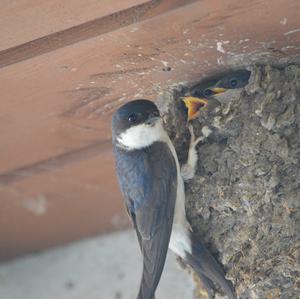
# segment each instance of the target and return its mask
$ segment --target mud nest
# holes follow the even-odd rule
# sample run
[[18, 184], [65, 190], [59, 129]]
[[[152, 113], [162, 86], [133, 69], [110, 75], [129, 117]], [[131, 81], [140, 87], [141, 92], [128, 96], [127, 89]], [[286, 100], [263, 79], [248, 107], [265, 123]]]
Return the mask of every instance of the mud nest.
[[[228, 279], [232, 280], [239, 298], [298, 298], [300, 291], [300, 270], [299, 263], [300, 235], [300, 118], [300, 67], [296, 65], [279, 66], [254, 66], [250, 68], [252, 74], [248, 85], [242, 89], [225, 92], [223, 97], [218, 96], [219, 105], [210, 111], [202, 111], [197, 119], [192, 121], [196, 137], [205, 134], [206, 138], [197, 146], [199, 159], [195, 178], [186, 184], [186, 209], [187, 215], [194, 230], [224, 267]], [[189, 86], [179, 85], [165, 92], [158, 103], [164, 115], [167, 129], [174, 143], [181, 163], [186, 159], [189, 137], [187, 126], [186, 111], [181, 97], [189, 92]], [[223, 298], [220, 294], [215, 298]]]

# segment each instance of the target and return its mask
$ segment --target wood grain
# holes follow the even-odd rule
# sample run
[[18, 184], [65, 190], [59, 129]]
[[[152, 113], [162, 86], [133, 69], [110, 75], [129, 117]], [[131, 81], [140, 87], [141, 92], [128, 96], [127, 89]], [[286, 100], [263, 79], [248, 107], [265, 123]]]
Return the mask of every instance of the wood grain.
[[[1, 48], [0, 59], [3, 63], [0, 72], [0, 223], [0, 255], [17, 254], [65, 242], [114, 228], [111, 223], [113, 215], [121, 211], [120, 195], [115, 181], [113, 161], [110, 145], [110, 122], [113, 111], [123, 103], [135, 98], [148, 98], [155, 101], [163, 89], [180, 82], [192, 83], [213, 73], [253, 62], [281, 61], [299, 54], [300, 34], [299, 14], [300, 4], [297, 0], [276, 0], [271, 3], [260, 0], [250, 1], [227, 0], [179, 1], [117, 1], [115, 5], [110, 5], [111, 1], [102, 1], [88, 0], [90, 7], [83, 7], [82, 1], [74, 0], [74, 8], [65, 9], [67, 1], [51, 1], [53, 7], [46, 1], [21, 0], [12, 6], [13, 1], [4, 1], [0, 15], [0, 22], [5, 28]], [[38, 215], [33, 212], [35, 201], [41, 204], [41, 212], [46, 201], [47, 210]], [[23, 19], [29, 19], [22, 31], [17, 32]], [[134, 20], [134, 7], [143, 7]], [[1, 18], [8, 7], [11, 18]], [[113, 21], [118, 12], [130, 9]], [[53, 12], [43, 24], [43, 19], [48, 12]], [[65, 21], [71, 18], [70, 25]]]
[[105, 33], [113, 31], [131, 24], [139, 22], [187, 4], [194, 2], [190, 0], [175, 1], [159, 0], [152, 0], [145, 3], [139, 4], [87, 22], [82, 24], [77, 25], [67, 29], [50, 34], [14, 47], [3, 50], [0, 53], [0, 68], [34, 57], [68, 46], [93, 37], [101, 35]]

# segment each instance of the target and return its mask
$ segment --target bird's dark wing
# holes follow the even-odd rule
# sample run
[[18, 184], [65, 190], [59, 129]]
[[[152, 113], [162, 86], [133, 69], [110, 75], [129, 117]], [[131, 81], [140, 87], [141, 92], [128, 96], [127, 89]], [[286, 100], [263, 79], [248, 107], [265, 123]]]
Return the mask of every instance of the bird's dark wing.
[[171, 152], [166, 143], [157, 142], [145, 150], [123, 153], [119, 153], [122, 157], [116, 155], [116, 159], [117, 171], [122, 191], [128, 212], [131, 218], [137, 234], [143, 256], [143, 272], [138, 299], [153, 299], [164, 266], [172, 228], [177, 186], [177, 175], [176, 164]]

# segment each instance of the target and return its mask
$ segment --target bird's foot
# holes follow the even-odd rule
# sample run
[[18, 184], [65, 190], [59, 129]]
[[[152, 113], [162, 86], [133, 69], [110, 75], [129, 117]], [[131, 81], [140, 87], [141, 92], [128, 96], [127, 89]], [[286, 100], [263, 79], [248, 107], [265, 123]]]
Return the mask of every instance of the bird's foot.
[[190, 138], [190, 142], [188, 156], [187, 162], [182, 166], [181, 170], [181, 174], [184, 181], [187, 181], [193, 178], [195, 174], [198, 158], [196, 147], [199, 142], [205, 139], [205, 136], [201, 136], [197, 138], [195, 136], [193, 127], [190, 123], [188, 126], [191, 137]]
[[188, 126], [190, 134], [191, 135], [190, 139], [189, 152], [191, 149], [195, 149], [195, 148], [199, 142], [200, 142], [205, 139], [205, 136], [201, 136], [196, 139], [195, 136], [193, 127], [190, 123]]

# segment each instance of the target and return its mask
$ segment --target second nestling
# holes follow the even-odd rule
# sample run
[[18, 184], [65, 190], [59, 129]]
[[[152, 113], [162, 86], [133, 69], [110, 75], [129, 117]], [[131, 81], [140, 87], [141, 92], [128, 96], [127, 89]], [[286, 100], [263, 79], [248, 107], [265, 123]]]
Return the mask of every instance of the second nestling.
[[244, 69], [240, 69], [242, 70], [230, 71], [214, 76], [202, 81], [191, 87], [189, 92], [183, 98], [185, 105], [188, 110], [188, 122], [198, 117], [200, 112], [200, 108], [207, 108], [210, 104], [214, 104], [218, 103], [217, 96], [229, 90], [242, 88], [248, 84], [251, 73], [250, 71]]

